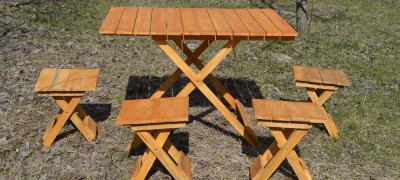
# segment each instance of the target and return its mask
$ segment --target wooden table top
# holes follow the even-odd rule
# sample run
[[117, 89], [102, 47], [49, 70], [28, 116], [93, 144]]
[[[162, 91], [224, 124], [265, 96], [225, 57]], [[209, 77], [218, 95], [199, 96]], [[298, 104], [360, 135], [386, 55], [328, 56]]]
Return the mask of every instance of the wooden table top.
[[203, 40], [293, 40], [298, 34], [281, 16], [271, 9], [228, 9], [206, 8], [159, 8], [137, 7], [111, 7], [99, 31], [100, 34], [113, 35], [151, 36], [154, 39]]

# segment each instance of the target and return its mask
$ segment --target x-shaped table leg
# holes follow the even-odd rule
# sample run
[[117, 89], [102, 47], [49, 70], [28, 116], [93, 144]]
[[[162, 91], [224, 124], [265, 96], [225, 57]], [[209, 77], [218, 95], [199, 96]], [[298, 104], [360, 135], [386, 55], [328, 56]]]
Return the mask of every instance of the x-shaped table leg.
[[131, 179], [144, 179], [147, 175], [156, 158], [158, 159], [171, 174], [175, 179], [190, 179], [190, 178], [183, 169], [180, 165], [180, 160], [181, 156], [186, 156], [182, 153], [178, 153], [176, 149], [167, 139], [171, 131], [169, 128], [164, 130], [158, 130], [154, 133], [154, 137], [150, 132], [144, 131], [136, 131], [137, 134], [143, 141], [148, 147], [143, 155], [139, 157], [134, 167]]
[[60, 131], [68, 119], [71, 119], [74, 124], [85, 137], [89, 141], [95, 138], [96, 132], [96, 125], [93, 121], [82, 109], [78, 104], [82, 96], [65, 96], [67, 97], [59, 96], [54, 96], [54, 98], [57, 103], [61, 108], [58, 115], [51, 119], [45, 131], [43, 138], [43, 143], [45, 147], [50, 147], [57, 135]]
[[332, 118], [326, 110], [323, 105], [326, 100], [334, 93], [334, 90], [317, 89], [311, 88], [306, 88], [308, 94], [312, 102], [318, 104], [322, 110], [325, 116], [327, 117], [328, 121], [325, 123], [324, 124], [328, 132], [333, 138], [338, 139], [338, 130]]
[[[174, 82], [176, 82], [183, 73], [178, 67], [175, 71], [163, 84], [150, 98], [159, 98], [163, 96], [168, 89], [172, 86]], [[203, 41], [203, 43], [192, 53], [193, 52], [187, 53], [188, 59], [185, 61], [189, 66], [194, 63], [197, 59], [206, 49], [213, 42], [212, 40], [210, 41]], [[128, 151], [131, 149], [135, 148], [142, 144], [142, 140], [138, 137], [136, 133], [135, 133], [134, 137], [131, 143], [132, 144], [129, 144], [125, 150]], [[178, 43], [180, 47], [184, 45], [185, 44]], [[185, 47], [187, 47], [186, 44]]]
[[253, 132], [249, 132], [244, 126], [230, 111], [218, 98], [207, 86], [203, 81], [212, 71], [222, 61], [224, 57], [230, 53], [239, 41], [230, 41], [202, 68], [197, 75], [189, 66], [169, 44], [164, 40], [154, 40], [160, 47], [171, 59], [179, 68], [183, 73], [187, 75], [191, 82], [187, 84], [184, 88], [177, 96], [187, 96], [197, 87], [207, 98], [227, 119], [240, 134], [242, 136], [246, 139], [247, 142], [253, 146], [259, 146], [257, 139]]
[[282, 128], [271, 128], [272, 133], [276, 140], [269, 148], [264, 154], [262, 158], [268, 158], [263, 162], [266, 162], [260, 170], [254, 175], [252, 179], [268, 179], [279, 166], [286, 157], [294, 170], [299, 179], [312, 179], [308, 172], [305, 163], [299, 158], [297, 154], [293, 149], [297, 145], [307, 132], [307, 129], [302, 129], [286, 130], [283, 132]]

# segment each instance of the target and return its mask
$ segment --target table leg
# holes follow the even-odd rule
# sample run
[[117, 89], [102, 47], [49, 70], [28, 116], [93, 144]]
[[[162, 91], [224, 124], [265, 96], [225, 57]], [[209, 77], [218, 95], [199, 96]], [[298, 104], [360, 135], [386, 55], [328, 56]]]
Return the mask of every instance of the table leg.
[[[215, 86], [218, 91], [225, 99], [231, 106], [234, 110], [237, 110], [235, 99], [224, 87], [218, 80], [217, 78], [216, 78], [210, 73], [207, 77], [208, 80]], [[179, 46], [186, 56], [190, 57], [193, 53], [187, 46], [182, 40], [174, 40], [175, 43]], [[200, 61], [200, 60], [196, 58], [193, 62], [198, 69], [201, 70], [206, 66]]]
[[[179, 77], [183, 74], [182, 70], [178, 68], [164, 83], [151, 97], [152, 98], [159, 98], [171, 87], [173, 83], [177, 81]], [[213, 41], [207, 42], [209, 41], [203, 41], [203, 42], [194, 52], [190, 54], [185, 62], [186, 62], [186, 64], [190, 66], [206, 49], [212, 42]]]
[[257, 137], [251, 135], [251, 133], [247, 132], [244, 126], [229, 110], [218, 98], [207, 86], [203, 81], [207, 76], [222, 60], [227, 54], [233, 50], [233, 47], [240, 41], [229, 41], [221, 51], [200, 71], [198, 75], [192, 70], [172, 47], [164, 40], [155, 40], [160, 47], [183, 72], [187, 75], [191, 82], [177, 95], [180, 96], [187, 96], [197, 87], [210, 101], [227, 119], [238, 132], [245, 138], [247, 142], [253, 146], [260, 146], [257, 140]]

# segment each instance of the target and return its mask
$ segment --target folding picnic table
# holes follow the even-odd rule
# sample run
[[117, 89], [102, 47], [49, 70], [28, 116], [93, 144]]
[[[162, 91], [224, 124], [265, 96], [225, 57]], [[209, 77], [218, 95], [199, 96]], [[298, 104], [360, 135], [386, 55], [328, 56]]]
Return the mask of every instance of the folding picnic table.
[[[178, 68], [169, 78], [150, 98], [158, 98], [162, 97], [166, 90], [184, 73], [191, 81], [176, 96], [187, 96], [191, 94], [195, 88], [198, 88], [205, 96], [222, 114], [246, 141], [253, 146], [259, 146], [257, 138], [250, 121], [249, 116], [245, 110], [243, 105], [229, 93], [217, 79], [211, 73], [234, 48], [241, 40], [286, 40], [294, 40], [298, 34], [293, 28], [272, 9], [228, 9], [206, 8], [159, 8], [137, 7], [111, 7], [99, 31], [100, 34], [109, 35], [150, 36], [178, 67]], [[198, 58], [212, 42], [217, 40], [225, 40], [229, 41], [225, 45], [207, 64], [203, 64]], [[232, 113], [210, 89], [203, 81], [206, 78], [215, 86], [218, 91], [234, 110], [236, 110], [243, 121], [243, 123]], [[186, 40], [199, 40], [203, 41], [196, 50], [191, 51], [184, 42]], [[167, 43], [168, 39], [177, 44], [187, 57], [186, 61]], [[200, 70], [198, 74], [190, 68], [192, 63]]]

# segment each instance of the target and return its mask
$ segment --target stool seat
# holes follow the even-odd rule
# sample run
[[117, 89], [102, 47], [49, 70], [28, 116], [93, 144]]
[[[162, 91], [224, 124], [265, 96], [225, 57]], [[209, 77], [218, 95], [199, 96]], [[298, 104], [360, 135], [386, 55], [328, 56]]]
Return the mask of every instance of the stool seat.
[[189, 109], [189, 97], [177, 97], [165, 98], [149, 99], [127, 100], [123, 102], [119, 115], [116, 120], [116, 124], [121, 125], [137, 125], [154, 124], [187, 122], [189, 118], [188, 119]]
[[254, 114], [255, 118], [259, 121], [267, 121], [265, 120], [274, 121], [278, 121], [288, 123], [323, 123], [328, 120], [324, 115], [322, 110], [317, 104], [310, 102], [294, 102], [275, 100], [253, 99], [252, 102]]
[[319, 68], [309, 67], [297, 66], [293, 66], [294, 73], [294, 77], [296, 82], [296, 86], [314, 88], [330, 89], [335, 90], [340, 87], [349, 86], [351, 85], [351, 83], [344, 71], [340, 69], [337, 70], [333, 69]]
[[185, 127], [189, 117], [189, 96], [183, 97], [159, 98], [149, 99], [127, 100], [123, 102], [121, 109], [116, 121], [116, 124], [121, 125], [127, 125], [132, 127], [130, 128], [136, 132], [132, 144], [141, 144], [143, 141], [147, 148], [143, 155], [138, 157], [133, 168], [131, 179], [145, 179], [151, 167], [157, 158], [171, 174], [176, 179], [190, 179], [191, 175], [191, 164], [190, 160], [182, 151], [178, 151], [174, 145], [167, 139], [173, 129]]
[[74, 92], [95, 91], [96, 89], [97, 81], [99, 70], [97, 69], [50, 69], [44, 68], [41, 72], [35, 87], [35, 91], [39, 93], [56, 92]]

